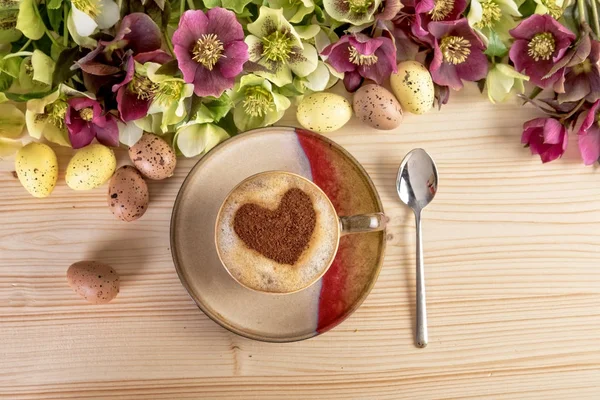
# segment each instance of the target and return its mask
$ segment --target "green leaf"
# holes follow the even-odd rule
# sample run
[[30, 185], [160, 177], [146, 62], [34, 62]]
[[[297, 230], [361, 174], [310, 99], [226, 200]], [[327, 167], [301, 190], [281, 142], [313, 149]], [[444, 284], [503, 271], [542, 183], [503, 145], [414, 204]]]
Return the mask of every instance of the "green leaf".
[[7, 103], [2, 103], [0, 106], [0, 136], [5, 138], [16, 139], [21, 137], [25, 123], [25, 118], [24, 113], [13, 104]]
[[537, 6], [536, 2], [533, 0], [527, 0], [519, 7], [518, 11], [522, 14], [522, 19], [525, 19], [530, 16], [534, 14]]
[[209, 9], [222, 6], [221, 5], [221, 0], [203, 0], [204, 6]]
[[48, 9], [55, 9], [53, 10], [59, 9], [61, 8], [63, 1], [64, 0], [50, 0], [46, 3]]
[[488, 46], [485, 52], [486, 55], [493, 57], [502, 57], [507, 54], [507, 48], [498, 35], [495, 31], [491, 31], [488, 40]]
[[56, 62], [52, 80], [52, 85], [55, 86], [68, 80], [72, 76], [77, 72], [70, 69], [76, 60], [80, 58], [80, 51], [78, 47], [74, 47], [72, 48], [63, 50], [60, 54]]
[[27, 38], [34, 40], [38, 40], [44, 35], [45, 29], [44, 23], [39, 16], [38, 12], [36, 9], [37, 6], [35, 2], [37, 0], [22, 0], [20, 4], [16, 28], [20, 30]]
[[22, 144], [20, 140], [14, 140], [2, 138], [0, 136], [0, 157], [5, 157], [10, 156], [16, 153], [22, 146]]
[[40, 92], [24, 93], [20, 94], [16, 93], [11, 93], [9, 92], [5, 93], [6, 96], [9, 100], [17, 102], [25, 102], [34, 99], [40, 99], [50, 94], [50, 90], [46, 92]]
[[48, 9], [47, 12], [48, 19], [53, 31], [57, 32], [61, 32], [61, 24], [63, 21], [63, 10], [61, 9]]
[[21, 58], [15, 57], [0, 61], [0, 91], [4, 91], [10, 88], [14, 81], [18, 77], [20, 68]]
[[251, 0], [222, 0], [222, 6], [225, 8], [232, 10], [236, 13], [242, 13], [247, 5], [253, 1]]
[[233, 106], [232, 102], [228, 95], [224, 94], [220, 97], [204, 103], [205, 107], [210, 111], [213, 121], [217, 122], [225, 116], [230, 111]]

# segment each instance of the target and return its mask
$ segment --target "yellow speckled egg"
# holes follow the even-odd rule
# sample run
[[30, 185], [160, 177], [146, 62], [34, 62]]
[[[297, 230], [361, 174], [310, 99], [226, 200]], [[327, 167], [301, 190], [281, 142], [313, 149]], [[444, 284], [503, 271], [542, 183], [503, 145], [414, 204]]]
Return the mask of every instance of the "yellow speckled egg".
[[74, 190], [89, 190], [100, 186], [106, 182], [113, 174], [116, 168], [116, 159], [112, 150], [104, 145], [98, 144], [92, 144], [77, 151], [68, 164], [65, 179], [68, 186]]
[[423, 114], [430, 110], [433, 106], [434, 98], [434, 85], [430, 74], [426, 67], [420, 63], [415, 61], [404, 61], [397, 65], [398, 72], [392, 74], [390, 78], [391, 89], [400, 103], [403, 110], [416, 114]]
[[32, 142], [23, 147], [17, 152], [15, 162], [15, 169], [20, 182], [23, 186], [32, 196], [40, 198], [49, 196], [56, 184], [58, 175], [58, 164], [56, 154], [48, 145], [40, 143]]
[[350, 119], [352, 115], [352, 107], [348, 101], [343, 97], [339, 95], [330, 93], [320, 92], [309, 95], [303, 98], [298, 107], [297, 112], [297, 118], [299, 123], [305, 128], [309, 130], [321, 133], [333, 132], [346, 124]]

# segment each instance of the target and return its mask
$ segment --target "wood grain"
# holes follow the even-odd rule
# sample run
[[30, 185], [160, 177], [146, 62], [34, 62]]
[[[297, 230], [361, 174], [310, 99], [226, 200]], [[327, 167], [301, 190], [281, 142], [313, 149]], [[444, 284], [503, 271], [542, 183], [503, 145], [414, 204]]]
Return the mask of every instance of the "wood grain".
[[[452, 96], [449, 106], [422, 116], [407, 115], [397, 132], [376, 132], [354, 121], [332, 136], [363, 164], [376, 184], [391, 220], [384, 268], [376, 286], [362, 307], [348, 320], [324, 336], [294, 344], [266, 344], [239, 338], [216, 325], [198, 310], [177, 279], [169, 249], [169, 218], [178, 187], [196, 160], [181, 159], [173, 179], [150, 183], [151, 207], [141, 220], [127, 224], [114, 219], [106, 204], [106, 186], [87, 192], [72, 192], [64, 182], [64, 170], [72, 151], [58, 148], [61, 171], [58, 185], [51, 197], [39, 200], [28, 195], [13, 175], [13, 159], [0, 161], [0, 399], [12, 399], [391, 399], [600, 399], [600, 171], [583, 166], [576, 155], [576, 137], [562, 160], [544, 166], [519, 143], [522, 123], [537, 115], [532, 109], [511, 104], [492, 106], [473, 87]], [[424, 212], [424, 239], [430, 334], [430, 346], [423, 350], [414, 347], [414, 225], [412, 216], [398, 201], [393, 187], [397, 168], [405, 153], [416, 146], [426, 148], [437, 161], [441, 182], [436, 199]], [[84, 304], [66, 284], [65, 271], [72, 262], [91, 258], [111, 264], [122, 275], [122, 291], [115, 301], [102, 307]], [[292, 112], [280, 124], [295, 124]], [[126, 163], [125, 151], [119, 152], [120, 163]]]

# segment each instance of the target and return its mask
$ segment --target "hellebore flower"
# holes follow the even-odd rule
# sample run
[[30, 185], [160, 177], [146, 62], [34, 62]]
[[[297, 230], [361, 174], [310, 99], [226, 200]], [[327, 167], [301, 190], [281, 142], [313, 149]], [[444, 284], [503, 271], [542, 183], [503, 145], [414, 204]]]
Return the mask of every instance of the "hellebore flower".
[[524, 130], [522, 136], [521, 142], [529, 147], [532, 155], [539, 155], [543, 163], [549, 162], [557, 159], [562, 156], [567, 147], [568, 137], [566, 128], [557, 120], [553, 118], [538, 118], [525, 122], [523, 126]]
[[598, 115], [598, 108], [600, 104], [600, 99], [593, 104], [584, 118], [578, 132], [578, 143], [581, 155], [585, 165], [592, 165], [600, 159], [600, 115]]
[[119, 6], [112, 0], [71, 0], [71, 12], [68, 18], [71, 19], [77, 34], [82, 37], [90, 36], [97, 28], [102, 29], [106, 29], [111, 27], [119, 20], [120, 16]]
[[327, 14], [337, 21], [350, 23], [354, 25], [361, 25], [374, 21], [374, 15], [381, 3], [381, 0], [324, 0], [323, 5]]
[[76, 149], [84, 147], [90, 144], [95, 137], [101, 143], [108, 146], [117, 147], [119, 144], [119, 132], [116, 120], [111, 114], [104, 115], [101, 105], [95, 100], [85, 97], [69, 98], [65, 118], [65, 122], [69, 133], [69, 137], [72, 147]]
[[488, 60], [484, 53], [485, 47], [478, 35], [469, 27], [467, 20], [464, 18], [456, 21], [433, 22], [429, 23], [429, 29], [434, 38], [434, 56], [430, 66], [430, 70], [433, 81], [439, 85], [449, 86], [455, 90], [460, 90], [463, 86], [462, 80], [471, 81], [478, 81], [486, 76], [488, 69]]
[[219, 97], [223, 91], [232, 87], [235, 81], [235, 77], [242, 72], [244, 63], [248, 60], [248, 47], [244, 41], [244, 32], [234, 13], [223, 8], [217, 7], [209, 10], [205, 13], [199, 10], [188, 10], [182, 15], [178, 27], [173, 36], [174, 51], [185, 82], [194, 84], [194, 92], [198, 97], [210, 96]]
[[414, 35], [427, 42], [431, 42], [431, 37], [428, 26], [430, 22], [445, 21], [452, 21], [457, 20], [466, 8], [467, 3], [466, 0], [416, 0], [414, 5], [415, 9], [415, 20], [411, 27]]
[[523, 81], [528, 81], [530, 78], [517, 72], [510, 65], [498, 63], [493, 66], [488, 72], [486, 83], [487, 91], [490, 102], [495, 103], [505, 101], [509, 96], [512, 89], [519, 93], [524, 93], [524, 85]]
[[[250, 33], [245, 40], [249, 51], [250, 61], [257, 63], [267, 71], [257, 71], [256, 74], [269, 80], [279, 87], [292, 83], [292, 71], [296, 76], [304, 77], [311, 73], [318, 67], [318, 55], [314, 46], [302, 40], [299, 34], [289, 22], [284, 18], [282, 9], [271, 9], [264, 6], [260, 8], [259, 16], [254, 22], [247, 25], [247, 29]], [[313, 33], [317, 34], [318, 30]]]
[[276, 92], [273, 88], [271, 83], [264, 78], [254, 75], [244, 75], [236, 85], [233, 93], [231, 99], [235, 106], [233, 110], [234, 123], [239, 130], [243, 131], [251, 129], [270, 125], [282, 118], [286, 110], [290, 107], [291, 103], [288, 98]]
[[177, 149], [186, 157], [193, 157], [205, 153], [229, 137], [228, 133], [222, 128], [212, 123], [205, 123], [192, 120], [178, 127], [175, 135], [173, 141]]
[[157, 85], [147, 77], [145, 66], [138, 63], [130, 56], [127, 63], [126, 76], [122, 82], [113, 86], [112, 90], [117, 93], [116, 98], [121, 119], [125, 122], [136, 120], [146, 116], [157, 89]]
[[392, 73], [397, 71], [396, 60], [396, 48], [392, 40], [386, 37], [371, 38], [368, 36], [357, 32], [356, 34], [343, 36], [336, 42], [326, 47], [321, 54], [327, 57], [327, 61], [337, 72], [344, 73], [344, 85], [348, 91], [353, 92], [357, 90], [361, 83], [363, 78], [371, 79], [381, 85]]
[[556, 71], [552, 76], [547, 76], [554, 64], [560, 61], [575, 38], [574, 34], [555, 20], [549, 15], [540, 15], [534, 14], [520, 23], [517, 27], [511, 30], [510, 34], [516, 39], [510, 50], [509, 55], [517, 71], [522, 72], [529, 76], [532, 83], [543, 88], [547, 88], [561, 78], [563, 71]]
[[536, 4], [535, 14], [548, 14], [557, 20], [563, 15], [563, 6], [564, 0], [534, 0]]
[[26, 124], [28, 132], [34, 138], [39, 139], [42, 137], [51, 142], [64, 146], [71, 147], [65, 123], [65, 118], [68, 105], [63, 96], [61, 96], [61, 91], [58, 89], [42, 99], [32, 99], [27, 102], [26, 119]]
[[313, 12], [315, 8], [314, 0], [268, 0], [267, 3], [270, 8], [277, 9], [283, 9], [283, 14], [285, 19], [292, 23], [300, 23], [305, 16]]
[[555, 64], [549, 74], [555, 71], [562, 70], [564, 72], [554, 85], [554, 90], [559, 93], [557, 98], [560, 103], [577, 101], [583, 98], [592, 103], [600, 98], [600, 42], [590, 39], [589, 35], [584, 35], [577, 44], [567, 52], [561, 61]]
[[471, 0], [468, 16], [469, 23], [473, 28], [482, 33], [485, 42], [494, 32], [504, 43], [510, 40], [509, 30], [516, 26], [515, 17], [521, 16], [517, 5], [514, 0]]

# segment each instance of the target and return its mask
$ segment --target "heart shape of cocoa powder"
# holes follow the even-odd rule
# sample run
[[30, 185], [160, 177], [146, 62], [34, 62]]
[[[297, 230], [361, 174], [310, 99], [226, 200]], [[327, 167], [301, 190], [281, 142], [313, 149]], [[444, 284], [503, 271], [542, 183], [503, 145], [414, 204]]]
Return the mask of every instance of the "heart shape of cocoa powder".
[[293, 265], [299, 258], [308, 245], [316, 224], [316, 214], [310, 197], [303, 191], [297, 188], [292, 188], [285, 193], [277, 209], [270, 210], [253, 203], [243, 204], [236, 212], [234, 219], [234, 231], [246, 245], [264, 256], [281, 264]]

